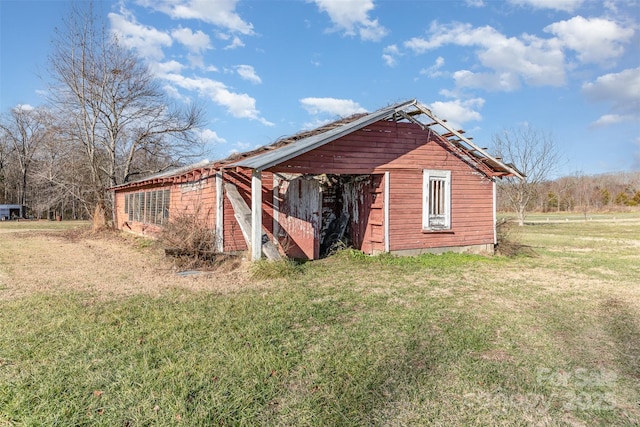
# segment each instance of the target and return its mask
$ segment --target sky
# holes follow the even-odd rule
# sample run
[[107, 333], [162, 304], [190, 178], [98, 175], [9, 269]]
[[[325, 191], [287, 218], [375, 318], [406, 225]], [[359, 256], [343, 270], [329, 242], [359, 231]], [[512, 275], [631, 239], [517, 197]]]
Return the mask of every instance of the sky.
[[[110, 30], [139, 55], [159, 80], [171, 102], [183, 107], [196, 101], [205, 107], [206, 126], [201, 132], [207, 143], [206, 157], [214, 161], [235, 152], [249, 150], [354, 113], [373, 111], [391, 104], [415, 98], [454, 127], [465, 130], [479, 146], [490, 147], [495, 134], [529, 125], [553, 136], [563, 159], [556, 172], [557, 176], [640, 170], [640, 0], [483, 0], [449, 1], [421, 0], [122, 0], [95, 2]], [[61, 28], [71, 6], [67, 0], [0, 0], [0, 114], [19, 106], [37, 106], [45, 103], [48, 77], [47, 62], [55, 27]]]

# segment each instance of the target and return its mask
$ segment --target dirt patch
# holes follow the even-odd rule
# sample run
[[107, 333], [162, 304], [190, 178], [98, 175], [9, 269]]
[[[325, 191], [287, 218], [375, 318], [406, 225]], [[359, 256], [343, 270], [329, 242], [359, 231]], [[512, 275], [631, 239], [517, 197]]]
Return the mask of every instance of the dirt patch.
[[165, 257], [161, 248], [151, 245], [144, 247], [141, 243], [119, 233], [105, 232], [96, 234], [74, 231], [56, 233], [31, 230], [3, 235], [3, 244], [0, 248], [0, 300], [18, 298], [37, 293], [80, 292], [92, 294], [96, 298], [114, 298], [138, 294], [158, 295], [169, 289], [179, 289], [227, 293], [263, 286], [248, 279], [248, 263], [238, 258], [222, 258], [209, 274], [180, 277], [170, 258]]

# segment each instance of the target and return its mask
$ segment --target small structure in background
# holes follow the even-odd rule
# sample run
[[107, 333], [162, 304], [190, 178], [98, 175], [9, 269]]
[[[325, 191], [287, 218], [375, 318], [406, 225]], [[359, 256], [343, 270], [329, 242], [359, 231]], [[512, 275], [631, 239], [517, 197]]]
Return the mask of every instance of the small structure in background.
[[25, 219], [27, 210], [26, 206], [21, 205], [17, 204], [0, 204], [0, 219], [1, 221], [21, 219]]
[[114, 187], [114, 223], [117, 228], [143, 234], [158, 233], [166, 223], [192, 214], [211, 230], [217, 252], [226, 253], [250, 250], [252, 261], [262, 258], [276, 259], [281, 254], [290, 258], [317, 259], [330, 252], [333, 246], [342, 242], [368, 254], [387, 253], [410, 255], [428, 252], [465, 251], [493, 253], [496, 242], [496, 179], [506, 176], [523, 176], [514, 166], [506, 164], [464, 136], [464, 131], [453, 129], [415, 99], [382, 108], [372, 113], [355, 115], [278, 141], [258, 149], [215, 162], [204, 162]]

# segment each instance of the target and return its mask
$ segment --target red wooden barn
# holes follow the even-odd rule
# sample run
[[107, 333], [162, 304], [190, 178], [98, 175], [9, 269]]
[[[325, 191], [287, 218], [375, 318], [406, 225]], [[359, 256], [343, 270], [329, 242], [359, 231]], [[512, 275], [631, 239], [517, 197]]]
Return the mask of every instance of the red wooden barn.
[[450, 251], [493, 252], [496, 241], [496, 179], [508, 175], [522, 176], [514, 166], [505, 164], [476, 145], [459, 130], [454, 130], [415, 99], [383, 108], [372, 113], [353, 116], [310, 131], [277, 141], [273, 144], [217, 162], [204, 162], [114, 187], [114, 222], [118, 228], [145, 234], [154, 234], [169, 221], [178, 221], [185, 215], [195, 215], [212, 229], [218, 252], [233, 252], [249, 250], [253, 259], [278, 257], [278, 253], [295, 258], [318, 259], [340, 240], [368, 254], [388, 252], [402, 255]]

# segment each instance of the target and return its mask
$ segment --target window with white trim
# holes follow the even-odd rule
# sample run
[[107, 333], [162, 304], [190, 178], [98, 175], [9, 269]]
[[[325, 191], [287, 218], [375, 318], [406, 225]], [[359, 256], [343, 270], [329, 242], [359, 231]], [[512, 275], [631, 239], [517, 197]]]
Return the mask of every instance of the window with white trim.
[[447, 230], [451, 228], [451, 171], [439, 170], [429, 170], [425, 169], [423, 172], [423, 229], [428, 230]]

